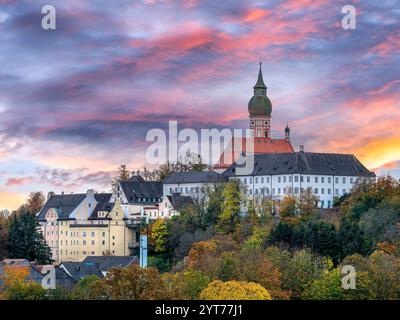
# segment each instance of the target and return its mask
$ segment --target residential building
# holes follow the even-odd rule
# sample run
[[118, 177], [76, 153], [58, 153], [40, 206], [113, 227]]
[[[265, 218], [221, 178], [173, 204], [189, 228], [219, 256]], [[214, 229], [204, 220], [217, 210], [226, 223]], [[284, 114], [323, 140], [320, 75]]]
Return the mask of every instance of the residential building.
[[190, 206], [194, 205], [193, 197], [189, 196], [182, 195], [179, 193], [172, 193], [172, 195], [166, 195], [163, 199], [159, 206], [158, 216], [154, 217], [150, 216], [150, 218], [157, 219], [157, 218], [166, 219], [180, 214], [181, 210]]
[[127, 218], [118, 200], [115, 202], [110, 202], [112, 194], [97, 194], [92, 190], [88, 190], [86, 194], [65, 194], [57, 195], [50, 193], [46, 202], [41, 211], [36, 215], [47, 243], [50, 247], [52, 252], [52, 257], [55, 262], [64, 261], [81, 261], [88, 256], [98, 255], [110, 255], [127, 256], [132, 254], [132, 250], [138, 246], [139, 231], [137, 226], [133, 226]]
[[119, 201], [122, 209], [126, 218], [134, 221], [138, 219], [142, 216], [152, 216], [158, 212], [158, 204], [162, 201], [163, 191], [162, 182], [158, 181], [146, 181], [137, 173], [127, 180], [118, 180], [114, 188], [111, 202]]

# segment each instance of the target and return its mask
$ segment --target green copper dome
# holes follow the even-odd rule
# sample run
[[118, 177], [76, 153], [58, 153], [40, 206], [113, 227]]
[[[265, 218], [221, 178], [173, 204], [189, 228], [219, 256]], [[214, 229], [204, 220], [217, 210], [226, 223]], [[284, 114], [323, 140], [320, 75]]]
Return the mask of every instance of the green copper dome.
[[264, 82], [262, 74], [261, 64], [260, 62], [260, 67], [257, 82], [254, 88], [254, 95], [250, 100], [248, 104], [248, 110], [250, 115], [255, 116], [271, 116], [272, 108], [272, 104], [269, 98], [267, 97], [266, 92], [267, 87]]
[[250, 100], [248, 104], [248, 110], [250, 115], [257, 116], [264, 116], [266, 115], [271, 116], [272, 108], [272, 104], [269, 98], [266, 96], [258, 95], [254, 95]]

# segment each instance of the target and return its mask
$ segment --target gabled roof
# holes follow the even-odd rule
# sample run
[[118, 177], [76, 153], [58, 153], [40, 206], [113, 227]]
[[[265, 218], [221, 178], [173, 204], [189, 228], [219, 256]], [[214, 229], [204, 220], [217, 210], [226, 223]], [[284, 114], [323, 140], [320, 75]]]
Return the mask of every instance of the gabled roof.
[[54, 208], [57, 212], [59, 219], [68, 219], [70, 214], [74, 211], [77, 206], [86, 198], [86, 194], [64, 194], [60, 195], [53, 195], [48, 199], [43, 207], [37, 216], [37, 220], [45, 220], [45, 215], [49, 209]]
[[173, 174], [167, 177], [163, 180], [163, 184], [167, 184], [196, 183], [215, 183], [222, 182], [226, 181], [225, 177], [215, 172], [211, 171], [197, 171], [193, 172], [182, 172]]
[[173, 208], [174, 209], [178, 211], [179, 211], [189, 206], [194, 204], [193, 198], [189, 196], [185, 196], [178, 194], [180, 193], [173, 193], [172, 195], [168, 195], [167, 197], [171, 204]]
[[[137, 203], [139, 198], [152, 198], [161, 199], [162, 195], [162, 182], [156, 181], [142, 181], [134, 179], [135, 180], [120, 180], [119, 183], [129, 203]], [[141, 201], [142, 204], [145, 201]]]
[[[56, 210], [58, 215], [58, 219], [68, 219], [70, 215], [82, 202], [86, 198], [87, 194], [83, 193], [84, 194], [69, 194], [53, 195], [48, 199], [43, 207], [37, 216], [37, 219], [41, 221], [45, 221], [45, 216], [48, 210], [52, 208]], [[102, 203], [107, 203], [110, 201], [112, 194], [110, 193], [98, 193], [94, 195], [96, 201]]]
[[[256, 137], [250, 139], [253, 139], [254, 150], [251, 152], [247, 150], [247, 144], [251, 144], [247, 141], [248, 138], [240, 138], [232, 139], [230, 143], [224, 151], [220, 157], [219, 162], [213, 167], [216, 169], [226, 169], [240, 157], [242, 152], [247, 152], [257, 154], [285, 153], [290, 153], [295, 152], [290, 142], [284, 139], [275, 139]], [[241, 145], [241, 149], [237, 150], [234, 146]]]
[[100, 271], [98, 264], [90, 262], [63, 262], [59, 265], [63, 267], [64, 267], [66, 272], [73, 278], [73, 280], [77, 282], [82, 279], [90, 275], [95, 275], [102, 279], [103, 275]]
[[116, 267], [125, 268], [132, 264], [137, 264], [139, 259], [135, 256], [89, 256], [84, 259], [82, 263], [93, 263], [97, 264], [100, 271], [107, 271], [111, 269]]
[[[254, 169], [251, 175], [270, 175], [293, 174], [302, 174], [348, 176], [375, 177], [375, 174], [367, 169], [354, 155], [348, 154], [319, 153], [303, 152], [297, 152], [295, 153], [267, 154], [256, 154], [254, 157]], [[235, 176], [236, 168], [237, 164], [234, 164], [223, 173], [227, 176]]]
[[113, 208], [115, 204], [110, 202], [112, 195], [111, 193], [105, 193], [103, 194], [95, 194], [95, 198], [98, 202], [92, 212], [88, 219], [90, 220], [103, 219], [105, 218], [103, 217], [99, 217], [98, 214], [100, 211], [103, 212], [107, 212], [109, 213]]

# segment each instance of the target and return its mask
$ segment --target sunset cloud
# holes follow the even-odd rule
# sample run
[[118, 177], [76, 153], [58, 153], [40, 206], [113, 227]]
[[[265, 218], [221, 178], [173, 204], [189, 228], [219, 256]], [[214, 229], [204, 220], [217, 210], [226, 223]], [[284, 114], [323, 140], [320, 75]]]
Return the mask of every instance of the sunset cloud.
[[357, 10], [357, 30], [341, 30], [341, 4], [326, 0], [260, 1], [171, 0], [121, 1], [111, 4], [109, 0], [81, 1], [52, 1], [57, 10], [57, 30], [48, 32], [41, 29], [41, 6], [48, 4], [46, 0], [0, 0], [0, 59], [2, 67], [0, 71], [0, 208], [15, 209], [31, 191], [84, 192], [89, 188], [105, 191], [109, 190], [109, 181], [120, 164], [126, 163], [131, 171], [145, 166], [146, 134], [152, 128], [166, 129], [170, 120], [177, 120], [180, 128], [246, 128], [248, 124], [247, 104], [256, 80], [259, 60], [263, 61], [264, 77], [273, 106], [272, 119], [272, 133], [274, 137], [283, 137], [283, 127], [289, 122], [295, 149], [301, 144], [309, 151], [353, 153], [371, 169], [400, 177], [400, 56], [399, 11], [392, 1], [352, 1]]

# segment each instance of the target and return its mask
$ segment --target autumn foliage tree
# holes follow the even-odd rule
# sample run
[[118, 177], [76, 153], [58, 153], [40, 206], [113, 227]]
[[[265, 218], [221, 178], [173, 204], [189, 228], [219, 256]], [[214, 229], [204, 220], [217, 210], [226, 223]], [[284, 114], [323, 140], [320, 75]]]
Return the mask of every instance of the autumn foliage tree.
[[205, 300], [271, 300], [271, 297], [267, 290], [259, 284], [251, 282], [239, 281], [230, 281], [224, 282], [219, 280], [215, 280], [210, 283], [200, 294], [200, 299]]

